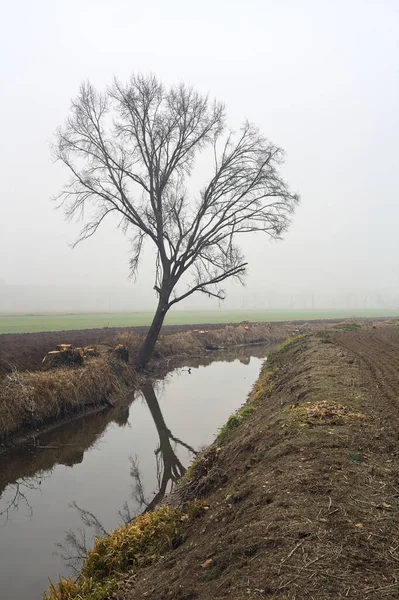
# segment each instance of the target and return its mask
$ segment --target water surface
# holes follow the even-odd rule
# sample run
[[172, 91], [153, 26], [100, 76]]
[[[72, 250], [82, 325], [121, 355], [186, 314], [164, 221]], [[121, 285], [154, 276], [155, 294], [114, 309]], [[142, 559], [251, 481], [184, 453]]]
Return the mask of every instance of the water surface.
[[65, 542], [66, 532], [71, 531], [79, 537], [79, 530], [84, 531], [89, 546], [95, 530], [84, 528], [81, 513], [73, 504], [91, 512], [108, 532], [116, 527], [127, 513], [131, 516], [153, 508], [174, 485], [200, 449], [212, 442], [217, 431], [244, 401], [258, 375], [266, 348], [241, 349], [237, 360], [230, 354], [227, 359], [193, 361], [184, 368], [175, 370], [163, 380], [148, 384], [130, 398], [109, 410], [83, 417], [40, 436], [38, 448], [16, 451], [0, 457], [0, 597], [9, 600], [39, 600], [48, 585], [48, 577], [53, 581], [70, 574], [67, 562], [60, 554], [77, 553], [71, 547], [60, 550], [56, 545]]

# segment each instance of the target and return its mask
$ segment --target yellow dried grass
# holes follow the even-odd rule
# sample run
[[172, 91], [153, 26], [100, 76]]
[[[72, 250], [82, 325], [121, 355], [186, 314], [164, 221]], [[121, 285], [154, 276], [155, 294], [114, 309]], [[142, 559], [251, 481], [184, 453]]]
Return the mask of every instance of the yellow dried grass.
[[97, 538], [93, 549], [89, 552], [81, 573], [78, 579], [74, 581], [69, 578], [60, 581], [57, 586], [52, 583], [43, 600], [104, 600], [110, 597], [111, 593], [120, 587], [127, 575], [134, 574], [137, 570], [158, 560], [162, 555], [173, 547], [173, 543], [179, 538], [187, 521], [194, 519], [205, 511], [202, 502], [196, 502], [189, 506], [188, 514], [184, 514], [178, 509], [167, 507], [162, 507], [153, 512], [143, 514], [127, 525], [117, 528], [108, 536], [101, 538]]
[[[228, 325], [219, 329], [182, 331], [174, 333], [162, 334], [160, 335], [156, 345], [153, 357], [157, 359], [164, 358], [168, 358], [172, 356], [194, 356], [200, 354], [208, 348], [223, 347], [233, 347], [239, 345], [243, 345], [273, 341], [273, 336], [270, 324], [266, 323], [256, 323], [248, 325]], [[127, 346], [131, 355], [133, 360], [138, 353], [143, 340], [143, 335], [129, 332], [125, 332], [118, 335], [116, 339], [116, 343], [121, 343]]]
[[73, 413], [80, 411], [86, 407], [100, 405], [111, 396], [121, 391], [124, 383], [133, 379], [133, 373], [127, 366], [118, 364], [116, 372], [114, 363], [106, 358], [91, 359], [83, 368], [63, 368], [45, 372], [21, 372], [15, 371], [5, 377], [0, 388], [0, 440], [5, 440], [10, 436], [21, 430], [35, 429]]

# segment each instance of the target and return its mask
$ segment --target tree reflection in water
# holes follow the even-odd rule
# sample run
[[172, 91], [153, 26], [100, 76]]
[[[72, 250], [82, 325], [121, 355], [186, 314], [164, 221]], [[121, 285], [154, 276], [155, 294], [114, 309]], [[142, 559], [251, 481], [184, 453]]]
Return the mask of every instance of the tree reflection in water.
[[[141, 391], [152, 417], [158, 433], [159, 443], [155, 450], [157, 488], [152, 498], [148, 497], [145, 492], [137, 456], [130, 458], [131, 465], [130, 474], [133, 480], [133, 489], [132, 498], [135, 504], [135, 510], [131, 509], [127, 500], [119, 512], [123, 522], [127, 523], [140, 514], [151, 511], [162, 501], [166, 494], [171, 492], [178, 480], [184, 476], [186, 469], [176, 454], [179, 446], [185, 448], [194, 457], [199, 453], [188, 444], [173, 435], [166, 425], [156, 394], [153, 382], [142, 385]], [[74, 502], [73, 507], [78, 510], [84, 527], [75, 531], [71, 530], [67, 532], [63, 543], [57, 544], [62, 557], [73, 571], [78, 572], [95, 536], [104, 536], [108, 533], [97, 517], [91, 512], [80, 507]]]
[[33, 510], [28, 498], [28, 492], [39, 488], [42, 482], [42, 477], [38, 476], [36, 477], [22, 478], [8, 487], [6, 497], [3, 499], [4, 503], [0, 508], [0, 523], [4, 524], [8, 521], [12, 513], [25, 509], [29, 517], [33, 516]]
[[[138, 503], [141, 509], [139, 512], [147, 512], [153, 510], [161, 501], [168, 490], [169, 483], [171, 491], [175, 483], [186, 473], [186, 469], [179, 459], [176, 453], [176, 449], [179, 445], [187, 449], [193, 456], [197, 456], [197, 451], [189, 445], [173, 435], [166, 424], [152, 383], [147, 383], [141, 389], [154, 421], [159, 437], [159, 444], [155, 451], [156, 462], [157, 490], [153, 498], [149, 501], [144, 496], [143, 490], [137, 458], [131, 458], [131, 474], [136, 483], [134, 483], [135, 489], [134, 498]], [[174, 447], [171, 446], [174, 441]]]

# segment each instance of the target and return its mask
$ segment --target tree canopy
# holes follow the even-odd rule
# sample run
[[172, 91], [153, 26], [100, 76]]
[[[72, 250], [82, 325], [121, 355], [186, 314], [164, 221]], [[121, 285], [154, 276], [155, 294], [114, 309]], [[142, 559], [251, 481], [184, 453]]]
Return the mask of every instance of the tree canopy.
[[[248, 266], [239, 244], [240, 234], [263, 232], [273, 238], [279, 238], [286, 229], [299, 198], [290, 190], [278, 171], [285, 153], [261, 134], [258, 128], [246, 121], [236, 133], [226, 128], [224, 105], [210, 100], [184, 84], [167, 88], [153, 76], [133, 76], [125, 85], [116, 80], [105, 92], [99, 92], [89, 83], [84, 83], [72, 105], [70, 114], [63, 127], [58, 130], [54, 147], [56, 157], [68, 167], [72, 177], [59, 196], [68, 218], [81, 215], [90, 204], [93, 216], [85, 223], [77, 242], [93, 236], [108, 214], [115, 213], [120, 217], [120, 227], [132, 237], [131, 273], [138, 270], [144, 240], [149, 239], [156, 248], [156, 286], [159, 302], [152, 329], [152, 339], [142, 363], [148, 362], [165, 315], [170, 307], [198, 291], [222, 299], [226, 298], [222, 283], [231, 277], [241, 280]], [[199, 155], [206, 150], [212, 158], [212, 173], [196, 193], [190, 189], [191, 177]], [[182, 280], [186, 287], [179, 290], [177, 284]]]

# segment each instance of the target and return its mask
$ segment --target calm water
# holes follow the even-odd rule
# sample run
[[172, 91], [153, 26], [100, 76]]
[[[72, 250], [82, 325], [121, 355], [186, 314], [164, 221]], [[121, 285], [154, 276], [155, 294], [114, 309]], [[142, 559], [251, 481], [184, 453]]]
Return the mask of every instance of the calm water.
[[66, 532], [84, 530], [89, 544], [95, 531], [83, 525], [81, 515], [73, 503], [95, 515], [108, 532], [120, 523], [127, 506], [131, 516], [154, 506], [180, 477], [200, 449], [211, 442], [230, 414], [242, 404], [258, 375], [266, 349], [240, 349], [240, 359], [217, 360], [209, 364], [191, 363], [191, 373], [187, 367], [173, 371], [166, 379], [144, 387], [123, 404], [106, 411], [82, 418], [41, 436], [39, 449], [9, 453], [0, 457], [0, 599], [7, 600], [39, 600], [48, 584], [48, 577], [57, 582], [59, 576], [72, 574], [63, 555], [70, 553], [72, 548], [60, 550], [56, 544], [65, 543]]

